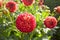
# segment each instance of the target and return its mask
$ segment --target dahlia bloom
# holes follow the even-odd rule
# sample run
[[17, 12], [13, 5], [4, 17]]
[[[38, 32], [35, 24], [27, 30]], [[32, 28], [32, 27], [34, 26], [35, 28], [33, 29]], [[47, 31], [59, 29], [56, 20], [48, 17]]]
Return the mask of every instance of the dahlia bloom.
[[16, 25], [17, 29], [21, 31], [22, 32], [27, 33], [31, 32], [35, 29], [36, 25], [36, 21], [34, 16], [31, 14], [25, 12], [25, 13], [19, 15], [16, 20]]
[[36, 0], [21, 0], [25, 6], [29, 6], [33, 4], [35, 1]]
[[6, 8], [8, 8], [10, 12], [16, 12], [17, 8], [17, 6], [16, 2], [12, 1], [10, 1], [6, 4]]
[[45, 27], [46, 26], [48, 28], [53, 28], [57, 25], [57, 21], [55, 17], [50, 16], [48, 17], [44, 20]]
[[3, 4], [2, 0], [0, 0], [0, 8]]
[[45, 0], [40, 0], [39, 3], [39, 5], [43, 5], [44, 1]]
[[58, 6], [54, 8], [57, 13], [60, 13], [60, 6]]

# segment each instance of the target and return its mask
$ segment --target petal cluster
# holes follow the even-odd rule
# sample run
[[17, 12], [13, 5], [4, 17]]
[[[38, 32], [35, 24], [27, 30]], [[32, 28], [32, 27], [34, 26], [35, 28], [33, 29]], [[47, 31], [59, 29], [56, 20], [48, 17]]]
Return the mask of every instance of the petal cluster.
[[29, 6], [33, 4], [34, 0], [22, 0], [22, 1], [25, 6]]
[[48, 28], [53, 28], [57, 25], [57, 21], [55, 17], [50, 16], [48, 17], [44, 20], [45, 27], [46, 26]]
[[60, 6], [56, 6], [58, 7], [55, 7], [55, 11], [58, 13], [60, 13]]
[[33, 31], [35, 29], [36, 25], [36, 21], [34, 16], [33, 15], [26, 12], [21, 14], [17, 17], [16, 21], [16, 25], [17, 29], [21, 31], [22, 32], [28, 33]]
[[17, 10], [17, 6], [16, 2], [12, 1], [10, 1], [6, 4], [6, 8], [8, 8], [10, 12], [15, 12]]

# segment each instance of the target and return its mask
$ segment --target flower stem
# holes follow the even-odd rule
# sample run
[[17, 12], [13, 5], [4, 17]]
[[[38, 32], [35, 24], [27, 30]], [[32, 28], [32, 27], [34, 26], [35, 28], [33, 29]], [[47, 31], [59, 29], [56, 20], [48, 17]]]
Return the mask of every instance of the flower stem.
[[28, 39], [29, 40], [31, 40], [33, 36], [34, 32], [35, 31], [33, 31]]

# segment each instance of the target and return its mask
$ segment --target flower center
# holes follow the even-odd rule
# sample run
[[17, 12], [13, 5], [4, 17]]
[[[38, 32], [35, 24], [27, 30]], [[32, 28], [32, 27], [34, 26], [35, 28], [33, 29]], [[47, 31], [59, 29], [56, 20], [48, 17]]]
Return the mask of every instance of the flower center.
[[10, 4], [10, 8], [14, 7], [14, 4]]
[[54, 22], [50, 21], [50, 25], [53, 25], [53, 23]]

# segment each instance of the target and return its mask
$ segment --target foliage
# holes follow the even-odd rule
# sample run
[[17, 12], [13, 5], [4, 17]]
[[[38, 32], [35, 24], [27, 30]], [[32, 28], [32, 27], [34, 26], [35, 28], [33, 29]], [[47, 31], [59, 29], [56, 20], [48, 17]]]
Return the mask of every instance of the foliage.
[[[25, 6], [21, 1], [22, 0], [14, 0], [17, 4], [18, 5], [17, 10], [17, 11], [12, 13], [5, 7], [6, 3], [10, 0], [4, 0], [3, 3], [3, 5], [0, 9], [0, 40], [46, 40], [44, 39], [49, 40], [50, 40], [50, 39], [55, 31], [55, 29], [58, 29], [59, 28], [60, 24], [59, 19], [60, 21], [60, 16], [57, 17], [55, 16], [60, 14], [56, 14], [56, 12], [52, 11], [54, 12], [50, 13], [50, 8], [45, 5], [44, 4], [43, 8], [41, 8], [43, 7], [38, 5], [39, 1], [38, 0], [34, 0], [36, 1], [33, 5], [29, 6]], [[23, 33], [19, 31], [16, 27], [16, 21], [17, 17], [20, 13], [24, 13], [22, 12], [28, 12], [35, 16], [37, 25], [36, 26], [35, 30], [29, 33]], [[57, 18], [58, 22], [59, 22], [57, 26], [59, 26], [55, 28], [50, 29], [45, 27], [47, 26], [44, 25], [44, 23], [45, 18], [47, 18], [49, 16], [54, 16]]]
[[58, 0], [52, 0], [54, 1], [50, 0], [45, 0], [44, 4], [50, 7], [50, 10], [53, 11], [55, 9], [53, 8], [60, 5], [60, 0], [56, 1]]

